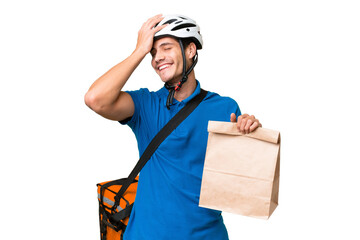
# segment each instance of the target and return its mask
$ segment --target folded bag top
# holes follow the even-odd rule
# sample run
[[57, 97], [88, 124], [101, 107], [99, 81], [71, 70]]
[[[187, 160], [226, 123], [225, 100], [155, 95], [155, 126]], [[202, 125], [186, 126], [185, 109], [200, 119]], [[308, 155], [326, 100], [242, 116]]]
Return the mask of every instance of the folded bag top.
[[237, 128], [237, 127], [236, 123], [229, 122], [209, 121], [208, 128], [208, 132], [219, 133], [233, 135], [240, 135], [260, 140], [265, 141], [276, 144], [280, 142], [280, 132], [277, 131], [264, 128], [257, 128], [256, 131], [246, 134], [242, 134]]

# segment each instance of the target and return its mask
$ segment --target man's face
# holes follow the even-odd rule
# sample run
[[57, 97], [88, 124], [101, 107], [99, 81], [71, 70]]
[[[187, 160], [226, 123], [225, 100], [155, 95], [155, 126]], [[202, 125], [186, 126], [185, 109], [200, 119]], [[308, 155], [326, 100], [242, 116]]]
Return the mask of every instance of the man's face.
[[150, 51], [152, 58], [151, 62], [152, 66], [163, 82], [167, 82], [168, 84], [172, 85], [180, 81], [182, 76], [183, 63], [181, 49], [178, 41], [173, 38], [169, 37], [165, 37], [160, 39], [159, 39], [154, 42], [152, 50]]

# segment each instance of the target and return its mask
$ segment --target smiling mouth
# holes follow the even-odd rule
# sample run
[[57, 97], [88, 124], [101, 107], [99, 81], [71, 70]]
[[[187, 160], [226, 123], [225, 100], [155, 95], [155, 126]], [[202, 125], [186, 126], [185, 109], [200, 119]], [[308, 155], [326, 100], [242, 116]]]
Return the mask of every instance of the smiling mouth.
[[165, 64], [158, 67], [159, 72], [160, 71], [165, 69], [171, 66], [171, 64]]

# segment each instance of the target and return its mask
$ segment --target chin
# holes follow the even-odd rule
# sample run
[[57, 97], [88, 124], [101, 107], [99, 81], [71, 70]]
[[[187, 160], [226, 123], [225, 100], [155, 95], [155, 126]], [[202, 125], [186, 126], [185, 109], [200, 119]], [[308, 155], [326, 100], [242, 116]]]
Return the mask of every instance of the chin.
[[182, 76], [182, 73], [177, 73], [173, 74], [175, 73], [168, 71], [164, 73], [158, 72], [157, 73], [158, 75], [162, 81], [163, 82], [168, 84], [169, 85], [174, 85], [181, 80]]

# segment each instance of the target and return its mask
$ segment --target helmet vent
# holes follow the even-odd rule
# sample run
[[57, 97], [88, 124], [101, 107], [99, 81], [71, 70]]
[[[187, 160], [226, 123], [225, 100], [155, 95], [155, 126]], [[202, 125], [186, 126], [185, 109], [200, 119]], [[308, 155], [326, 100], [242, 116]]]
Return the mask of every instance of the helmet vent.
[[196, 25], [191, 23], [184, 23], [186, 24], [182, 24], [177, 26], [172, 29], [172, 31], [174, 31], [185, 28], [192, 27], [196, 27]]
[[171, 19], [167, 21], [162, 25], [169, 24], [170, 24], [178, 20], [176, 19]]

